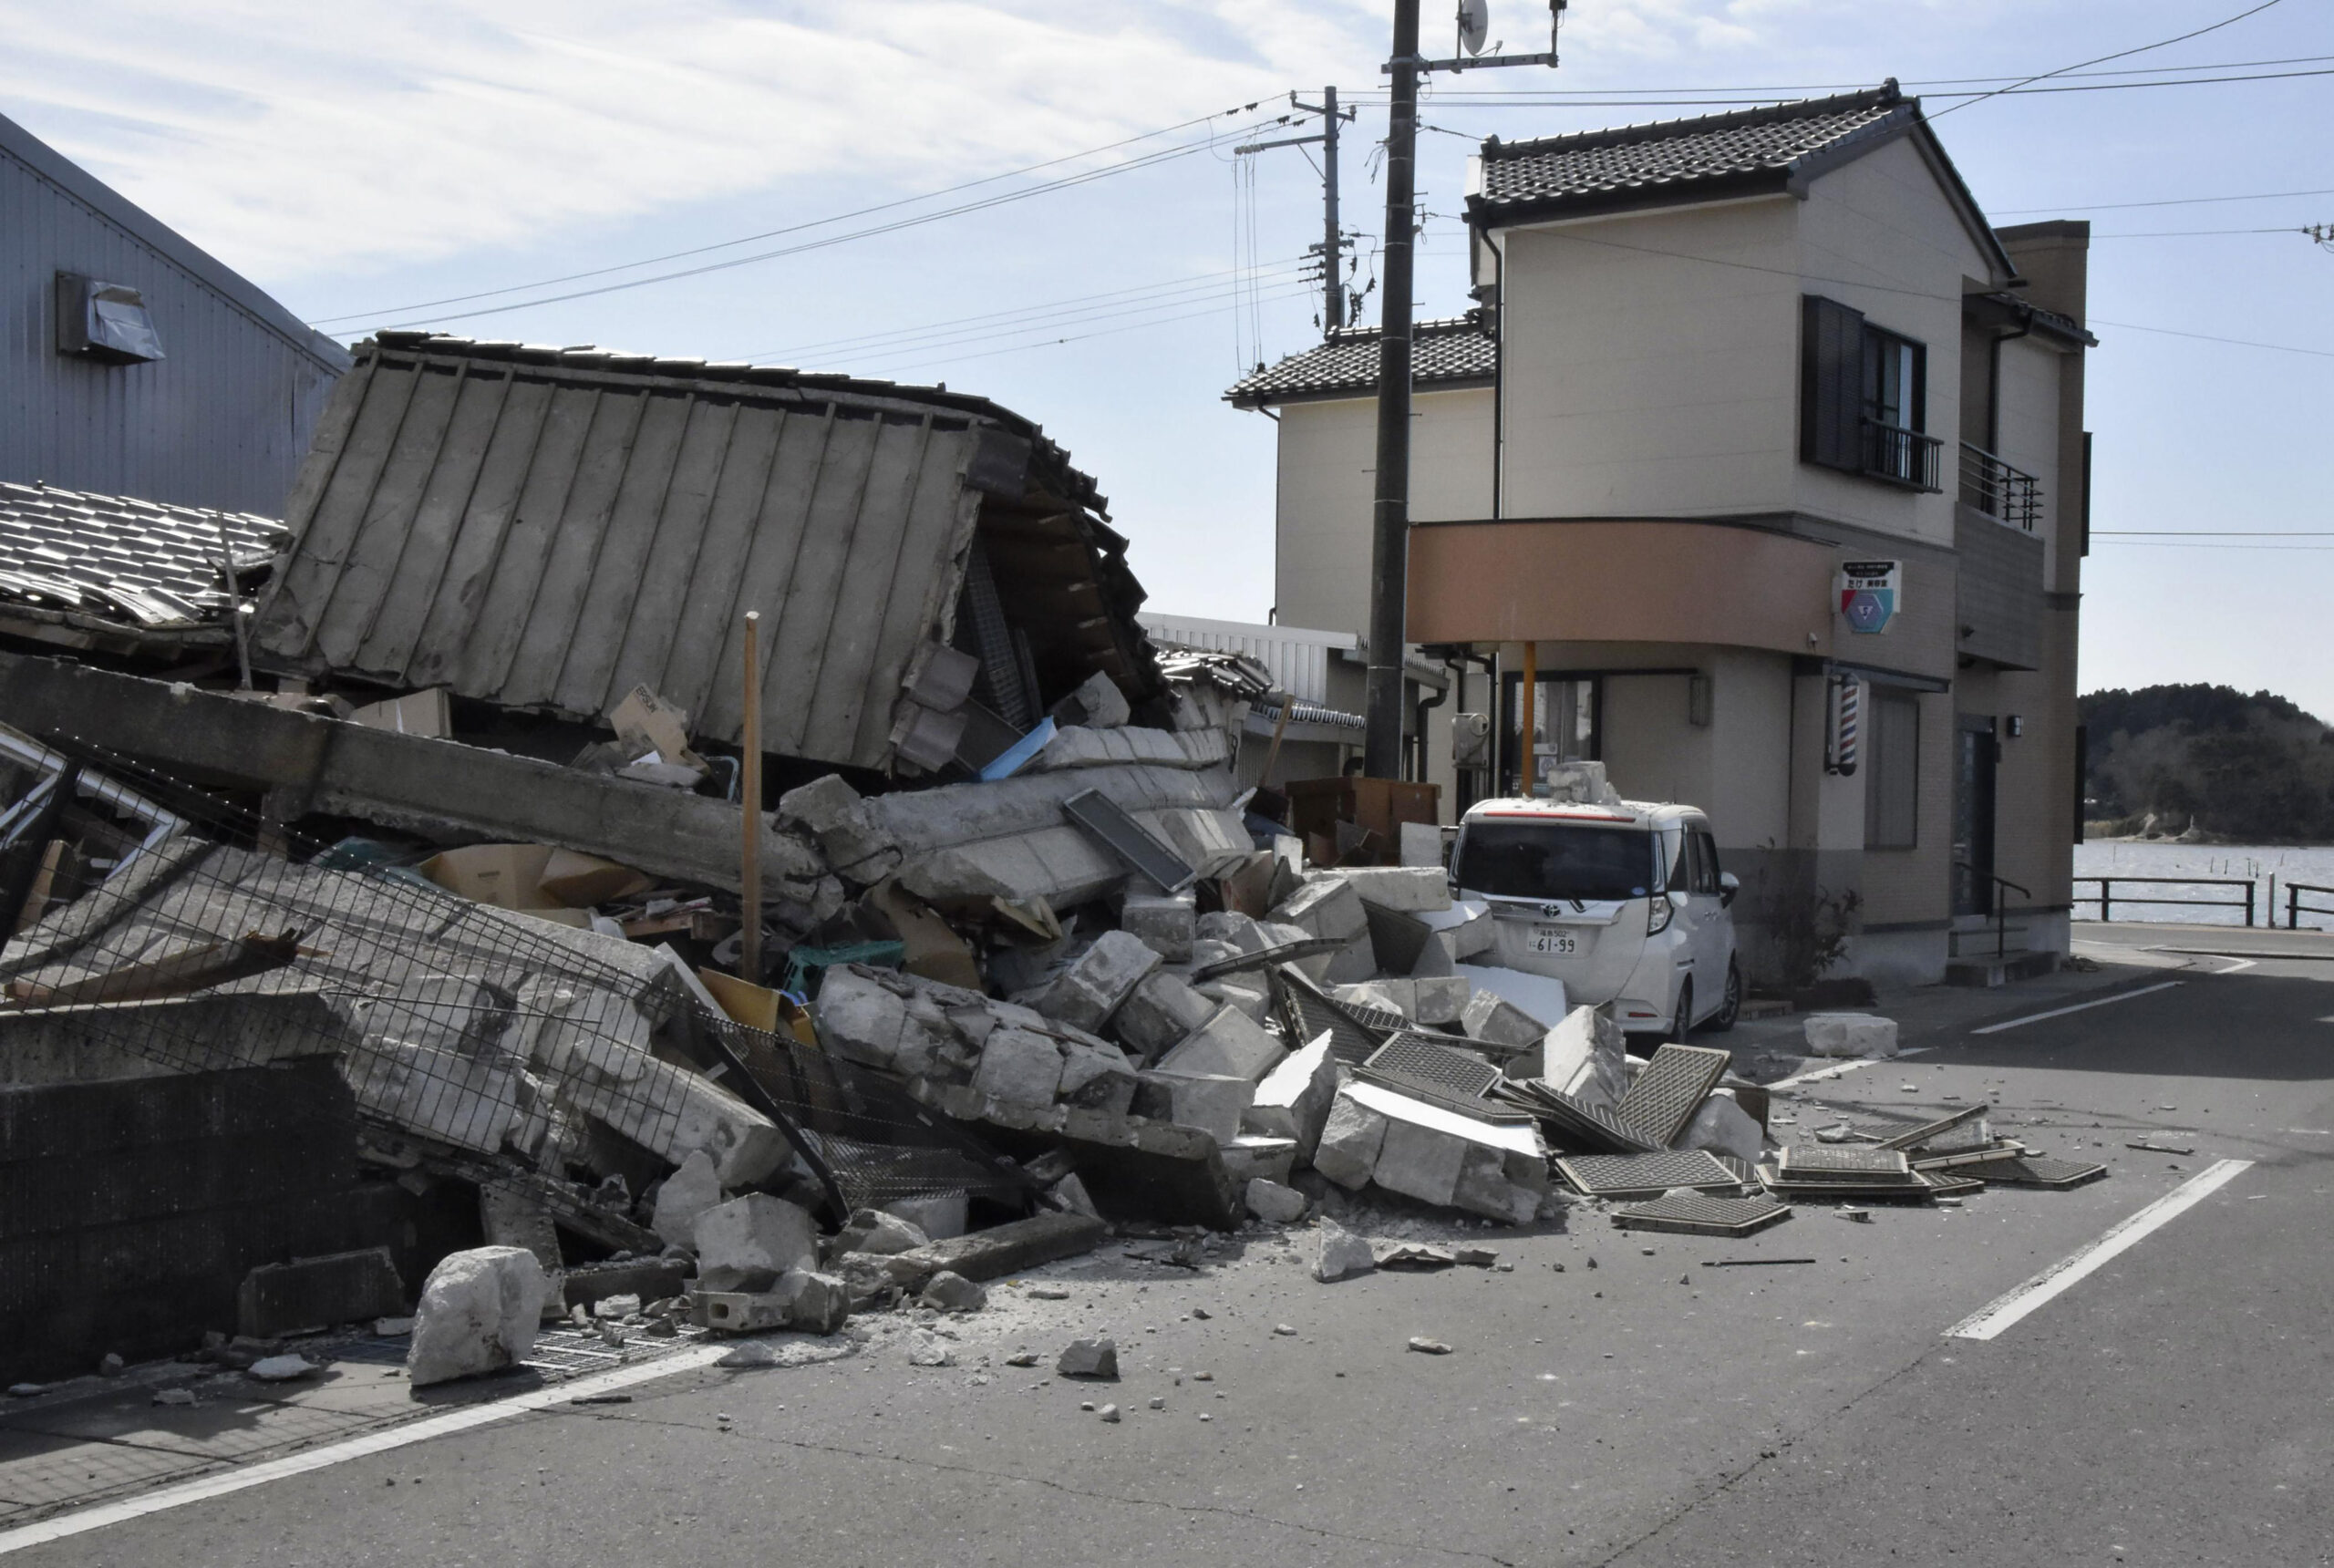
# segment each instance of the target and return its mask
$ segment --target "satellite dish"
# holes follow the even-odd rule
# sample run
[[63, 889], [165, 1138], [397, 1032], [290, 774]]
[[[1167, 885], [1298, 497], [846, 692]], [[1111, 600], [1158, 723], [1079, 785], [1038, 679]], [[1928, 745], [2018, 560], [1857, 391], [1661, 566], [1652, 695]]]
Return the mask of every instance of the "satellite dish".
[[1484, 48], [1489, 23], [1488, 0], [1459, 0], [1457, 14], [1459, 38], [1461, 46], [1469, 56], [1479, 56]]

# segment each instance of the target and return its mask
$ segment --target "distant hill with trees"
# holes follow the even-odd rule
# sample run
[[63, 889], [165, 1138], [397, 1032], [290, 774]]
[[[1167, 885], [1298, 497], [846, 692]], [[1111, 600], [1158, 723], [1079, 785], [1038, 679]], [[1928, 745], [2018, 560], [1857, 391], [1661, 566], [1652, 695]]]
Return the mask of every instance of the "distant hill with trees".
[[2290, 701], [2265, 691], [2247, 696], [2226, 686], [2182, 685], [2096, 691], [2078, 699], [2087, 735], [2086, 816], [2098, 835], [2138, 833], [2154, 815], [2153, 830], [2174, 835], [2189, 828], [2227, 841], [2279, 842], [2334, 841], [2334, 731]]

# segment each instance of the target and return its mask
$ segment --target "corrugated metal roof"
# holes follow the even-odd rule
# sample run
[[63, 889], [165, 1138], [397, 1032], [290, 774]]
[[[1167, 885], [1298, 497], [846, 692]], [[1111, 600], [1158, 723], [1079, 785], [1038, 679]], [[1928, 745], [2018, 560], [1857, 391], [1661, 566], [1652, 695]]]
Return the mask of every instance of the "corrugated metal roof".
[[44, 610], [67, 612], [135, 627], [168, 628], [216, 619], [227, 602], [222, 569], [231, 551], [239, 573], [267, 564], [289, 536], [283, 523], [268, 518], [0, 481], [0, 600]]
[[1013, 618], [1031, 631], [1041, 685], [1064, 691], [1095, 667], [1109, 668], [1139, 701], [1153, 686], [1131, 615], [1141, 593], [1122, 564], [1123, 542], [1084, 509], [1101, 498], [1034, 427], [982, 398], [792, 372], [387, 332], [366, 345], [324, 418], [288, 514], [298, 539], [257, 627], [261, 656], [279, 667], [352, 676], [591, 720], [641, 684], [687, 711], [698, 738], [734, 743], [741, 732], [742, 614], [760, 611], [766, 749], [831, 763], [883, 768], [910, 662], [927, 639], [948, 639], [976, 531]]

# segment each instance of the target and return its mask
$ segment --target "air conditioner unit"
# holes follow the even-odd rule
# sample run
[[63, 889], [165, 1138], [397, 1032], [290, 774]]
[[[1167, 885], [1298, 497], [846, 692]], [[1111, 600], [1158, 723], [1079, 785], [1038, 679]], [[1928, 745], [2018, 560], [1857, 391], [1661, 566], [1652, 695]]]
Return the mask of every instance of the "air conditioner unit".
[[1452, 762], [1459, 768], [1482, 769], [1491, 766], [1491, 722], [1488, 714], [1478, 712], [1461, 712], [1453, 715], [1451, 724]]

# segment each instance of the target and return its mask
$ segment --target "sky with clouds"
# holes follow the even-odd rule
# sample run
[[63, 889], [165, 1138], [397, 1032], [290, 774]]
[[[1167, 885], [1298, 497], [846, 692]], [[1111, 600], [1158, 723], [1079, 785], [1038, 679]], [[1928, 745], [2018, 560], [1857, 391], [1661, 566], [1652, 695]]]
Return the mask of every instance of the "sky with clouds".
[[[1327, 82], [1362, 107], [1343, 161], [1348, 227], [1362, 231], [1363, 281], [1377, 232], [1387, 0], [860, 0], [845, 3], [349, 0], [336, 3], [0, 0], [0, 108], [311, 319], [348, 338], [376, 325], [428, 323], [478, 335], [811, 366], [983, 391], [1038, 420], [1103, 484], [1156, 608], [1259, 620], [1271, 603], [1272, 426], [1219, 401], [1242, 367], [1317, 338], [1298, 258], [1319, 233], [1318, 182], [1307, 152], [1235, 160], [1230, 149]], [[2223, 531], [2209, 543], [2101, 537], [2085, 581], [2083, 686], [2202, 679], [2280, 691], [2334, 718], [2334, 671], [2321, 627], [2334, 601], [2334, 540], [2236, 536], [2240, 531], [2334, 529], [2334, 444], [2326, 435], [2334, 360], [2334, 255], [2293, 230], [2334, 220], [2334, 77], [2288, 74], [2334, 67], [2334, 6], [2281, 0], [2252, 18], [2104, 69], [2221, 66], [2249, 82], [1998, 97], [1946, 116], [1937, 129], [1983, 206], [2001, 222], [2058, 213], [2093, 221], [2090, 423], [2097, 433], [2095, 529]], [[2143, 0], [1572, 0], [1560, 71], [1492, 72], [1430, 90], [1421, 148], [1421, 309], [1464, 308], [1460, 196], [1466, 152], [1482, 135], [1528, 136], [1695, 112], [1617, 96], [1793, 97], [1900, 77], [1938, 111], [1967, 80], [2040, 73], [2205, 26], [2247, 5]], [[1547, 13], [1531, 0], [1492, 0], [1492, 35], [1518, 52], [1542, 46]], [[1448, 36], [1442, 5], [1429, 0], [1428, 46]], [[1487, 88], [1534, 102], [1473, 102]]]

